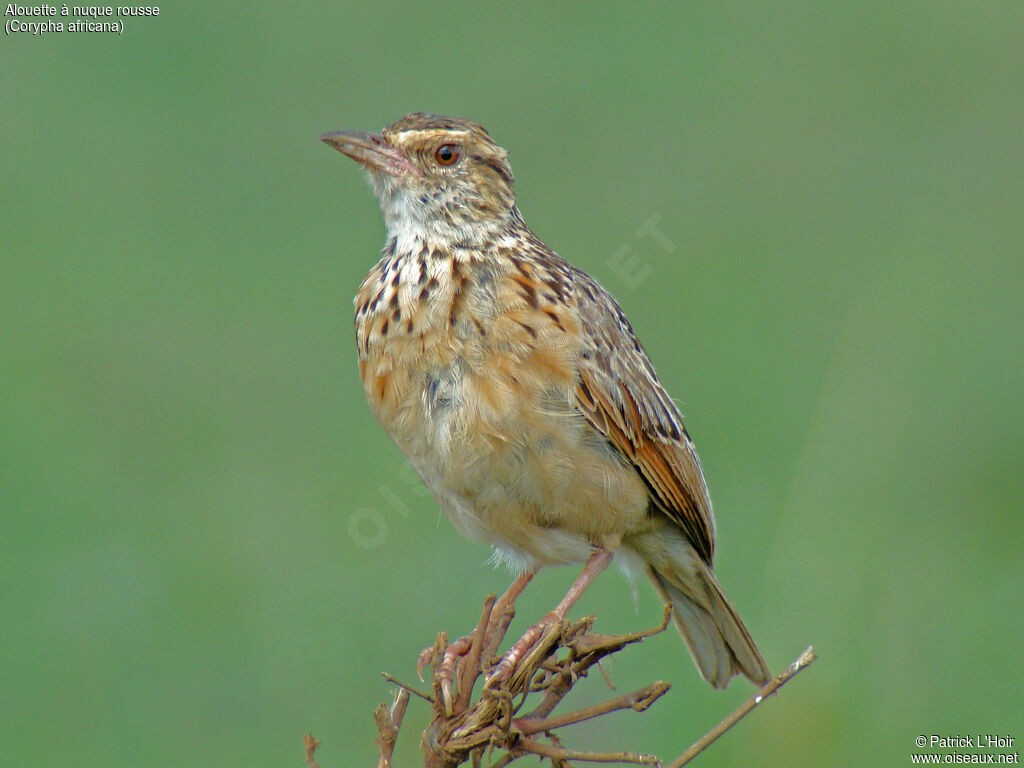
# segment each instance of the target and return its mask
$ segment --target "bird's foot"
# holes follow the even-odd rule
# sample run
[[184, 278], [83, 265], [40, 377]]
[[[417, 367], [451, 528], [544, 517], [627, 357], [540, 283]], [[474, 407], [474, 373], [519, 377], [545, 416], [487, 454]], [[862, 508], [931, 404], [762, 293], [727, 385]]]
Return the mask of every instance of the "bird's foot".
[[[456, 675], [458, 659], [466, 655], [472, 646], [473, 635], [461, 637], [447, 646], [435, 673], [440, 685], [445, 712], [450, 714], [453, 710], [452, 689]], [[423, 669], [434, 661], [434, 647], [429, 647], [420, 652], [417, 662], [417, 675], [423, 681]]]
[[523, 635], [505, 654], [487, 677], [485, 688], [493, 690], [509, 679], [523, 658], [527, 655], [549, 626], [562, 620], [562, 616], [557, 611], [552, 611], [528, 629]]
[[604, 549], [595, 549], [588, 559], [582, 572], [553, 611], [542, 618], [539, 622], [528, 629], [525, 633], [504, 656], [489, 676], [484, 689], [494, 689], [496, 685], [509, 679], [518, 665], [549, 626], [563, 620], [586, 588], [607, 566], [612, 560], [612, 553]]

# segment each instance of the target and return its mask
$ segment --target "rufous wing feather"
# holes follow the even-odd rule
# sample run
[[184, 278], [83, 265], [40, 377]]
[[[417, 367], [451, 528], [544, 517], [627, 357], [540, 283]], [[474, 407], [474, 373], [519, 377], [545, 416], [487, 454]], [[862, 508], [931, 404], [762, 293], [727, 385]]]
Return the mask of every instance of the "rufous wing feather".
[[652, 503], [684, 530], [697, 552], [710, 564], [714, 554], [714, 525], [709, 497], [698, 457], [677, 409], [657, 379], [650, 363], [628, 325], [612, 328], [606, 323], [599, 329], [587, 323], [586, 311], [580, 313], [592, 347], [580, 359], [575, 402], [590, 424], [607, 438], [611, 445], [634, 465], [650, 489]]

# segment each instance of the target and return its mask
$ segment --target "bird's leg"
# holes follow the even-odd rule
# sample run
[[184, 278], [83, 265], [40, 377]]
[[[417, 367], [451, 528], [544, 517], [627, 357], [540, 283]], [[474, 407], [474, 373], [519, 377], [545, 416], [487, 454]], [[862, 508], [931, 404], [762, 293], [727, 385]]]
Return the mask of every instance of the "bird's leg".
[[491, 635], [502, 621], [504, 615], [511, 612], [514, 607], [516, 601], [526, 586], [536, 574], [537, 568], [531, 568], [520, 573], [501, 597], [497, 600], [492, 609], [482, 643], [483, 648], [491, 641]]
[[[536, 568], [521, 572], [494, 605], [482, 637], [477, 640], [483, 649], [490, 643], [491, 635], [502, 620], [503, 615], [510, 612], [520, 594], [536, 573]], [[452, 642], [445, 651], [437, 672], [441, 685], [446, 711], [451, 710], [451, 689], [454, 681], [457, 659], [467, 654], [472, 646], [473, 636], [467, 635]], [[422, 650], [417, 661], [417, 673], [422, 680], [422, 669], [433, 660], [433, 647]]]
[[604, 549], [597, 549], [588, 559], [582, 572], [553, 611], [546, 615], [536, 624], [529, 628], [504, 656], [488, 678], [486, 685], [491, 686], [507, 679], [520, 661], [540, 637], [546, 627], [563, 619], [585, 590], [604, 569], [608, 566], [612, 559], [612, 553]]

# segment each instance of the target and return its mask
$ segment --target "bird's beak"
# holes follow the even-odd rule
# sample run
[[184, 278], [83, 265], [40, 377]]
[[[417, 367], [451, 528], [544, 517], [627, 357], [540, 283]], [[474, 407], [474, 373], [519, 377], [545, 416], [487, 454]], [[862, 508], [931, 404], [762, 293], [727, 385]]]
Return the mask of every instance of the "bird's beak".
[[401, 154], [386, 144], [380, 134], [341, 130], [327, 133], [321, 136], [320, 140], [360, 163], [369, 171], [379, 171], [395, 177], [411, 175], [419, 175], [419, 170]]

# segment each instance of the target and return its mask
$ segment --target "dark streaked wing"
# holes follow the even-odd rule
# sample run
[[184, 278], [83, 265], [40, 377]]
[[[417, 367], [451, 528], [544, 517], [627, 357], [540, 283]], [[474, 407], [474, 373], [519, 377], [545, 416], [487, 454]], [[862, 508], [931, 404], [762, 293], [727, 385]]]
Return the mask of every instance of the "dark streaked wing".
[[651, 491], [651, 497], [656, 506], [682, 528], [699, 554], [711, 565], [714, 551], [714, 526], [710, 500], [697, 454], [675, 405], [658, 380], [652, 365], [618, 304], [602, 287], [581, 271], [571, 267], [583, 337], [576, 402], [591, 425], [604, 435], [619, 452], [635, 465]]

